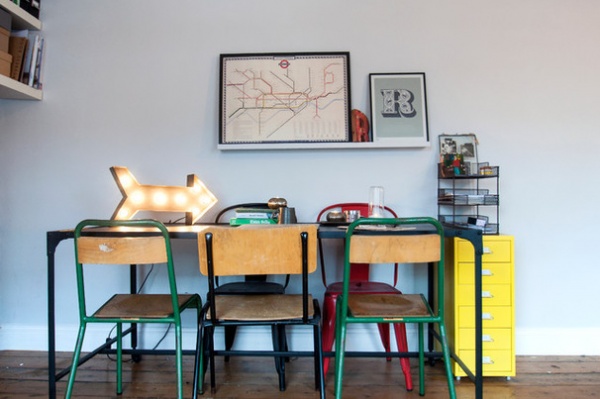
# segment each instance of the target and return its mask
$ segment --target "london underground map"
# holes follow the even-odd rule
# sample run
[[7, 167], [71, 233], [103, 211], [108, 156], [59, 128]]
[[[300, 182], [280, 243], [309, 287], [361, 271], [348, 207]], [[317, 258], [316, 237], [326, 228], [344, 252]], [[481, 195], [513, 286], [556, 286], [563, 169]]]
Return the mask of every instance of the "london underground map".
[[221, 56], [221, 143], [270, 143], [293, 142], [338, 142], [349, 141], [349, 53], [314, 53], [312, 54], [277, 54], [255, 55], [233, 54]]

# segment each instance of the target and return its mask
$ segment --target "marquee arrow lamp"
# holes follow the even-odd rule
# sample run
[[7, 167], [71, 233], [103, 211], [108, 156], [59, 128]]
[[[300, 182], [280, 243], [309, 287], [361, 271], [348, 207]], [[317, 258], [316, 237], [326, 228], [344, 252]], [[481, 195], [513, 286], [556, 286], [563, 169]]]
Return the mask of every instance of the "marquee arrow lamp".
[[192, 174], [187, 176], [187, 187], [179, 186], [141, 185], [126, 167], [112, 166], [110, 170], [123, 196], [112, 217], [113, 220], [129, 220], [139, 211], [186, 212], [186, 224], [192, 225], [217, 202], [216, 198], [207, 188], [198, 177]]

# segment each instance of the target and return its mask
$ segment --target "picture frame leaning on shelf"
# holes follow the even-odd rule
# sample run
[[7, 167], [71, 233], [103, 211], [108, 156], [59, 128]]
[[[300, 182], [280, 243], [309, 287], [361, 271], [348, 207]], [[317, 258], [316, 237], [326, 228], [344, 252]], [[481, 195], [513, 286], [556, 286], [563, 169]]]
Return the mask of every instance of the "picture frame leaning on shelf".
[[474, 175], [479, 173], [478, 164], [477, 139], [474, 133], [466, 134], [443, 134], [439, 135], [440, 167], [440, 174], [445, 177], [451, 176], [468, 175]]

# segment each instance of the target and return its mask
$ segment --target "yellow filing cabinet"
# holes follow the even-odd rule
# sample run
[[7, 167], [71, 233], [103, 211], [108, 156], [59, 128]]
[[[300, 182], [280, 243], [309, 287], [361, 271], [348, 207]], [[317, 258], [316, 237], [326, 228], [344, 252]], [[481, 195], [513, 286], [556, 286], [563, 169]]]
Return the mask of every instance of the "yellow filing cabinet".
[[[514, 292], [514, 237], [503, 235], [483, 235], [482, 273], [483, 375], [513, 377], [516, 373], [515, 363]], [[468, 241], [458, 238], [448, 238], [446, 245], [446, 317], [450, 346], [471, 371], [475, 372], [475, 347], [474, 248]], [[453, 370], [455, 377], [466, 376], [466, 372], [454, 361]]]

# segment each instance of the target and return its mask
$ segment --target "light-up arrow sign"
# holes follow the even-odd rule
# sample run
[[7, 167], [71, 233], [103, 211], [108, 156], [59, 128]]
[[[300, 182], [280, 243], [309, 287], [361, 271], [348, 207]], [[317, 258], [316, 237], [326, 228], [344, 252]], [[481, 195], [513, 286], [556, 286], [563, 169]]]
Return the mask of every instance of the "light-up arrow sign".
[[126, 167], [112, 166], [110, 170], [123, 196], [112, 217], [113, 220], [129, 220], [139, 211], [186, 212], [186, 224], [192, 225], [217, 202], [216, 198], [194, 174], [187, 176], [187, 187], [175, 186], [141, 185]]

